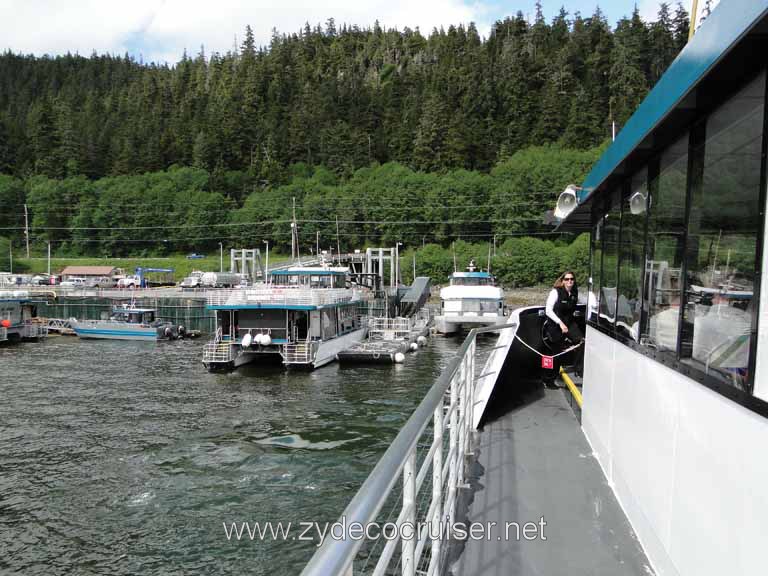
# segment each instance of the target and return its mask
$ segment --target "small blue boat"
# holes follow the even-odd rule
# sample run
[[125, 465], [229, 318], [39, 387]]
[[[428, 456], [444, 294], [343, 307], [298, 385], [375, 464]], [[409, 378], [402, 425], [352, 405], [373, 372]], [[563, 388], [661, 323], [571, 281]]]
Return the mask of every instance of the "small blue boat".
[[150, 308], [116, 307], [112, 309], [112, 314], [108, 320], [81, 320], [71, 319], [70, 324], [79, 338], [155, 341], [165, 339], [171, 340], [184, 336], [185, 330], [183, 326], [176, 326], [167, 321], [156, 319], [155, 310]]

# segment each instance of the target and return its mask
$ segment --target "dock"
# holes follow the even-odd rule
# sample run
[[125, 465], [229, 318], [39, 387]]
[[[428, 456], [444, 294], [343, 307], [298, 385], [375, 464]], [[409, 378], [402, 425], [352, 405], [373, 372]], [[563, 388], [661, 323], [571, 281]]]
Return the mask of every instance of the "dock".
[[337, 359], [343, 364], [391, 364], [404, 362], [406, 353], [417, 350], [421, 346], [426, 345], [430, 333], [431, 317], [428, 309], [424, 308], [415, 315], [411, 317], [379, 318], [369, 318], [368, 323], [369, 334], [366, 340], [355, 344], [337, 354]]

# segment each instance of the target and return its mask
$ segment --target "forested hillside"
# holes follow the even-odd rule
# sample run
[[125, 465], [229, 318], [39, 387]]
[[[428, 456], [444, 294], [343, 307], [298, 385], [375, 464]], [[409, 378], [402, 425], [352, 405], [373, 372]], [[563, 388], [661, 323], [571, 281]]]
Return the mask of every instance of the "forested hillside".
[[385, 30], [376, 24], [371, 28], [337, 27], [332, 21], [291, 34], [274, 33], [270, 46], [256, 47], [249, 27], [237, 52], [187, 55], [174, 67], [140, 63], [131, 58], [101, 55], [42, 58], [5, 53], [0, 58], [0, 172], [23, 176], [39, 174], [55, 178], [82, 174], [90, 178], [157, 171], [175, 164], [215, 171], [248, 171], [260, 183], [274, 183], [284, 177], [285, 167], [297, 162], [324, 166], [341, 175], [362, 167], [394, 160], [422, 172], [458, 168], [487, 171], [500, 159], [526, 146], [558, 142], [567, 147], [590, 148], [609, 136], [612, 119], [621, 126], [687, 40], [688, 16], [682, 6], [661, 5], [656, 23], [644, 23], [636, 12], [612, 28], [599, 11], [589, 17], [564, 11], [548, 23], [539, 11], [530, 23], [520, 14], [496, 23], [488, 39], [482, 39], [472, 24], [424, 33], [417, 30]]

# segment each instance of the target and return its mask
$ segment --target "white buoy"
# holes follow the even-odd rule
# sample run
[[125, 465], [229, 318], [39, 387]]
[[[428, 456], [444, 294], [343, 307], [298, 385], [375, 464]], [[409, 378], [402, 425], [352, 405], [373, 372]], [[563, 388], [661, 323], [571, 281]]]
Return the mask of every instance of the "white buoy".
[[267, 334], [263, 334], [261, 337], [261, 345], [266, 346], [270, 345], [272, 341], [271, 336]]
[[251, 345], [252, 341], [252, 336], [250, 333], [246, 333], [243, 337], [241, 343], [242, 347], [247, 348]]
[[254, 338], [254, 342], [259, 345], [262, 345], [263, 343], [263, 336], [261, 333], [257, 333]]
[[410, 350], [412, 351], [414, 351], [418, 350], [419, 345], [415, 342], [414, 342], [410, 344]]
[[402, 352], [398, 352], [394, 355], [394, 359], [395, 363], [403, 363], [405, 359], [405, 356]]
[[422, 335], [418, 337], [417, 340], [418, 345], [423, 346], [425, 346], [427, 343], [427, 338], [424, 336]]

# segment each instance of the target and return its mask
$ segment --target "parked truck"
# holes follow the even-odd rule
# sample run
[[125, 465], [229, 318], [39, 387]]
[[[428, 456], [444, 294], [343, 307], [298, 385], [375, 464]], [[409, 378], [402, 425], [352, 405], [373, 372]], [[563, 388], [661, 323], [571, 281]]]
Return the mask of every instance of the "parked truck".
[[201, 285], [205, 287], [214, 288], [229, 288], [239, 286], [243, 283], [242, 275], [228, 272], [204, 272], [201, 277]]

